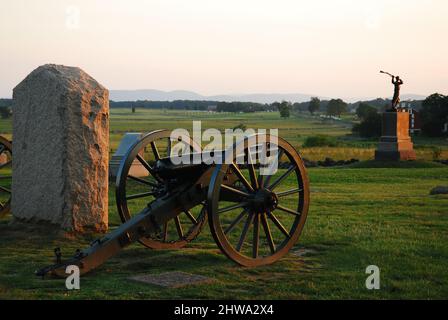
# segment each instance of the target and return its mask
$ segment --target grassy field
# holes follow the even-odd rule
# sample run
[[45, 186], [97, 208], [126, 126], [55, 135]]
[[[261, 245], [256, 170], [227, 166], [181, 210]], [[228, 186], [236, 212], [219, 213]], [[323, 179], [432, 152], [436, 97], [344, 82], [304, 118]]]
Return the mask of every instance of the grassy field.
[[[67, 255], [87, 245], [92, 238], [72, 240], [64, 239], [43, 232], [34, 232], [23, 226], [8, 226], [8, 219], [0, 222], [0, 298], [43, 298], [56, 299], [99, 298], [116, 299], [163, 298], [298, 299], [405, 298], [418, 299], [444, 298], [448, 297], [448, 196], [429, 196], [429, 190], [436, 185], [447, 183], [448, 169], [444, 167], [411, 169], [311, 169], [312, 202], [309, 217], [302, 236], [295, 249], [305, 248], [313, 251], [301, 258], [291, 254], [274, 265], [252, 269], [237, 266], [220, 253], [213, 241], [207, 227], [188, 248], [176, 251], [152, 251], [140, 245], [133, 245], [92, 273], [82, 278], [81, 290], [77, 292], [66, 292], [63, 280], [41, 280], [33, 275], [33, 271], [52, 261], [52, 247], [61, 246]], [[166, 271], [182, 271], [209, 276], [215, 280], [209, 284], [192, 286], [180, 289], [167, 289], [136, 283], [127, 279], [134, 274], [159, 273]], [[377, 265], [381, 270], [381, 290], [371, 292], [365, 288], [365, 268], [369, 265]], [[110, 209], [111, 228], [117, 227], [118, 219], [112, 195]]]
[[[124, 133], [129, 132], [148, 132], [159, 129], [167, 129], [184, 128], [188, 130], [192, 130], [192, 120], [201, 121], [203, 130], [210, 128], [216, 128], [220, 130], [231, 129], [241, 124], [254, 129], [266, 129], [277, 128], [281, 136], [302, 152], [302, 156], [312, 161], [324, 160], [327, 156], [337, 160], [347, 160], [354, 158], [361, 160], [373, 160], [377, 139], [371, 140], [361, 139], [351, 135], [353, 116], [346, 116], [343, 121], [322, 120], [318, 116], [312, 117], [307, 114], [296, 114], [287, 119], [281, 119], [277, 112], [265, 113], [213, 113], [198, 111], [164, 110], [158, 110], [138, 109], [134, 114], [128, 109], [111, 109], [110, 138], [110, 147], [112, 153], [116, 150]], [[441, 148], [440, 159], [448, 159], [448, 139], [430, 139], [417, 136], [413, 138], [418, 160], [434, 160], [434, 147]], [[321, 135], [334, 136], [339, 142], [338, 147], [324, 147], [302, 148], [302, 144], [308, 136]], [[0, 134], [12, 138], [11, 120], [0, 119]]]
[[[147, 132], [158, 129], [167, 129], [184, 128], [188, 130], [192, 130], [192, 120], [201, 121], [203, 129], [214, 128], [220, 130], [231, 129], [243, 123], [247, 128], [260, 129], [278, 128], [280, 135], [296, 148], [301, 150], [302, 156], [312, 161], [324, 160], [327, 156], [337, 160], [347, 160], [353, 158], [364, 160], [373, 159], [377, 140], [368, 140], [356, 138], [351, 135], [351, 116], [341, 122], [320, 119], [319, 117], [311, 117], [306, 114], [299, 114], [287, 119], [281, 119], [278, 112], [245, 114], [233, 113], [213, 113], [196, 111], [152, 110], [137, 109], [136, 113], [132, 113], [127, 109], [112, 109], [111, 114], [111, 147], [112, 151], [116, 150], [123, 134], [127, 132]], [[440, 157], [444, 159], [448, 158], [448, 141], [441, 139], [430, 139], [419, 137], [414, 137], [418, 160], [433, 160], [433, 150], [435, 146], [440, 147], [442, 152]], [[307, 137], [320, 134], [334, 137], [339, 140], [340, 145], [336, 147], [324, 147], [302, 148], [303, 143]]]
[[130, 131], [139, 132], [147, 132], [158, 129], [167, 129], [184, 128], [190, 131], [192, 130], [192, 120], [201, 121], [202, 129], [215, 128], [222, 131], [226, 129], [231, 129], [241, 124], [245, 125], [247, 128], [262, 129], [278, 128], [283, 138], [287, 139], [297, 147], [302, 144], [306, 136], [320, 133], [335, 136], [342, 136], [350, 132], [350, 127], [345, 124], [327, 124], [316, 119], [302, 118], [296, 117], [284, 120], [280, 118], [278, 113], [256, 113], [252, 114], [236, 113], [214, 113], [195, 111], [139, 110], [134, 115], [125, 109], [114, 109], [111, 113], [111, 149], [116, 149], [123, 133]]
[[[309, 168], [311, 187], [311, 204], [308, 219], [301, 237], [293, 251], [306, 249], [307, 254], [300, 256], [291, 253], [273, 265], [253, 269], [237, 266], [220, 253], [206, 225], [200, 236], [185, 249], [169, 251], [152, 251], [136, 243], [81, 280], [81, 291], [67, 292], [63, 280], [42, 280], [32, 275], [35, 270], [52, 262], [52, 248], [60, 246], [67, 257], [77, 249], [86, 247], [94, 237], [65, 238], [42, 227], [10, 225], [11, 217], [0, 220], [0, 299], [18, 298], [23, 299], [145, 299], [176, 298], [199, 299], [203, 298], [224, 299], [442, 299], [448, 297], [448, 195], [430, 196], [429, 191], [435, 186], [448, 184], [448, 167], [434, 163], [422, 161], [395, 165], [366, 162], [343, 168]], [[198, 112], [193, 113], [176, 111], [139, 111], [134, 115], [125, 110], [113, 110], [111, 120], [111, 139], [112, 149], [116, 148], [122, 134], [128, 131], [148, 131], [160, 128], [191, 127], [191, 119], [202, 120], [204, 127], [232, 128], [243, 122], [247, 127], [264, 128], [278, 127], [281, 134], [308, 157], [321, 160], [327, 156], [344, 158], [357, 157], [372, 151], [374, 141], [361, 141], [349, 136], [350, 128], [345, 124], [330, 124], [306, 117], [296, 117], [281, 121], [275, 112], [252, 115], [228, 114], [218, 121], [218, 115]], [[132, 275], [161, 273], [167, 271], [181, 271], [208, 276], [214, 280], [208, 284], [195, 285], [177, 289], [170, 289], [136, 283], [128, 279]], [[305, 137], [319, 133], [331, 135], [346, 143], [345, 147], [321, 148], [312, 156], [312, 150], [300, 149]], [[370, 291], [365, 288], [366, 268], [370, 265], [377, 265], [381, 271], [381, 290]], [[416, 140], [420, 159], [430, 158], [431, 146], [440, 146], [446, 156], [447, 141], [422, 139]], [[111, 185], [109, 208], [111, 229], [120, 225]], [[8, 123], [0, 121], [0, 129], [8, 133]]]

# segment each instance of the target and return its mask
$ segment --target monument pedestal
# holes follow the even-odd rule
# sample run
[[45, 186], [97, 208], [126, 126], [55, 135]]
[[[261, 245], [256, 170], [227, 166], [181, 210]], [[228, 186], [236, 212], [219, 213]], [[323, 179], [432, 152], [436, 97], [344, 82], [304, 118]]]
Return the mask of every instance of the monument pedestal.
[[[130, 147], [136, 142], [142, 138], [143, 134], [141, 133], [126, 133], [123, 137], [117, 150], [110, 160], [109, 165], [109, 176], [114, 179], [116, 178], [121, 162], [123, 158], [127, 153]], [[134, 159], [133, 163], [129, 171], [129, 174], [135, 177], [147, 177], [149, 174], [147, 170], [143, 166], [137, 159]]]
[[380, 161], [400, 161], [415, 160], [416, 156], [413, 148], [413, 144], [409, 132], [409, 112], [384, 112], [382, 118], [382, 136], [378, 145], [378, 148], [375, 153], [375, 160]]

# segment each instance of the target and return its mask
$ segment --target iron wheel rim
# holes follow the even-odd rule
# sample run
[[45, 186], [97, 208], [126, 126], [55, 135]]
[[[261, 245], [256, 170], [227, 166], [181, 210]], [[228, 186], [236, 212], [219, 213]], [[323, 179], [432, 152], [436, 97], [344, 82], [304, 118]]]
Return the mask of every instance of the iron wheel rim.
[[[156, 130], [144, 135], [140, 140], [136, 142], [131, 146], [121, 162], [117, 173], [116, 186], [116, 198], [117, 208], [122, 224], [131, 219], [132, 214], [128, 205], [127, 192], [126, 188], [130, 169], [139, 152], [145, 148], [160, 140], [170, 138], [171, 131], [167, 130]], [[178, 216], [167, 223], [174, 221], [179, 238], [169, 241], [164, 237], [144, 237], [139, 240], [140, 243], [149, 248], [157, 250], [179, 249], [184, 247], [198, 236], [207, 218], [204, 207], [196, 217], [190, 211], [181, 213], [186, 215], [191, 220], [192, 226], [184, 233], [181, 225], [179, 230], [180, 223]], [[183, 136], [183, 141], [188, 141], [191, 148], [195, 151], [201, 150], [197, 145], [189, 136]], [[166, 234], [165, 229], [166, 225], [162, 227], [161, 233]], [[162, 180], [158, 183], [163, 183], [162, 178], [155, 176], [156, 180]], [[192, 220], [194, 218], [196, 223]]]
[[[224, 226], [221, 222], [219, 210], [219, 200], [224, 177], [232, 165], [228, 164], [219, 164], [214, 171], [211, 180], [208, 195], [208, 203], [207, 208], [212, 236], [220, 249], [230, 259], [243, 266], [252, 267], [271, 264], [285, 256], [298, 240], [301, 234], [307, 218], [309, 203], [309, 181], [303, 161], [297, 151], [287, 142], [279, 137], [275, 137], [278, 141], [278, 147], [283, 150], [289, 159], [293, 161], [295, 171], [298, 183], [299, 195], [299, 201], [296, 212], [300, 212], [300, 216], [297, 216], [292, 225], [289, 232], [290, 237], [285, 239], [280, 245], [276, 245], [274, 250], [270, 248], [270, 253], [261, 257], [252, 255], [252, 257], [241, 253], [236, 247], [229, 239], [225, 232]], [[246, 215], [241, 219], [245, 221], [245, 225], [249, 220], [249, 228], [253, 226], [252, 230], [254, 234], [252, 245], [254, 248], [255, 236], [255, 228], [258, 229], [259, 234], [264, 231], [266, 239], [268, 238], [264, 223], [267, 218], [271, 219], [266, 212], [265, 218], [261, 213], [254, 214], [251, 209], [243, 207], [241, 209], [247, 211]], [[245, 150], [249, 147], [250, 139], [247, 138], [240, 142]], [[270, 135], [264, 135], [267, 142], [271, 141]], [[238, 143], [233, 146], [235, 151]], [[251, 213], [253, 216], [253, 220], [249, 217]], [[261, 245], [258, 239], [257, 246]]]

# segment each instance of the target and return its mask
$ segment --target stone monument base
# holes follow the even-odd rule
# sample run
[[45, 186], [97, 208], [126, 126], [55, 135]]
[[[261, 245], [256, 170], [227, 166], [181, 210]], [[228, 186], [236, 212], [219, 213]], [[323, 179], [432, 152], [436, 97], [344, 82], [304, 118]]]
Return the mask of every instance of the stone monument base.
[[382, 120], [382, 136], [378, 145], [378, 148], [375, 153], [375, 160], [380, 161], [401, 161], [416, 160], [416, 155], [413, 149], [413, 144], [409, 132], [409, 113], [405, 112], [384, 112]]
[[[109, 176], [114, 179], [116, 178], [121, 162], [123, 158], [134, 143], [141, 139], [143, 135], [142, 133], [126, 133], [122, 139], [118, 148], [114, 155], [111, 158], [109, 165]], [[150, 174], [148, 172], [139, 161], [135, 159], [130, 169], [129, 174], [135, 177], [146, 177]]]
[[416, 156], [414, 151], [409, 150], [405, 151], [384, 151], [376, 150], [375, 153], [375, 160], [380, 161], [407, 161], [416, 160]]

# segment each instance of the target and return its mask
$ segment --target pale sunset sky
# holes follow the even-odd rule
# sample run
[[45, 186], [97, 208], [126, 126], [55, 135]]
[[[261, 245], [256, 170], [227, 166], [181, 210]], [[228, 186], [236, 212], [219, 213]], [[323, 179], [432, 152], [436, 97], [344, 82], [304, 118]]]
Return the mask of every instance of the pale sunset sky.
[[183, 0], [70, 0], [0, 0], [0, 97], [11, 97], [13, 87], [35, 68], [48, 62], [80, 67], [109, 89], [131, 89], [190, 90], [206, 95], [248, 93], [303, 93], [335, 98], [390, 97], [392, 88], [388, 78], [378, 73], [380, 69], [401, 75], [405, 83], [402, 92], [426, 95], [436, 92], [448, 94], [448, 1], [444, 0]]

